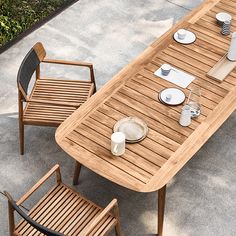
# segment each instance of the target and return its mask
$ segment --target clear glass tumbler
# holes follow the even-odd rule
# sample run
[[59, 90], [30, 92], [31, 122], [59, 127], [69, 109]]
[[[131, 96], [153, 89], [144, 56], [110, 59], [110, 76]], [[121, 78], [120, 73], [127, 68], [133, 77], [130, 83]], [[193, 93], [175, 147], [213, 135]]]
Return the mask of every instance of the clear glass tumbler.
[[200, 87], [196, 86], [195, 86], [191, 88], [189, 96], [187, 102], [187, 104], [190, 108], [191, 113], [192, 117], [192, 118], [197, 117], [200, 115], [201, 111], [201, 91]]

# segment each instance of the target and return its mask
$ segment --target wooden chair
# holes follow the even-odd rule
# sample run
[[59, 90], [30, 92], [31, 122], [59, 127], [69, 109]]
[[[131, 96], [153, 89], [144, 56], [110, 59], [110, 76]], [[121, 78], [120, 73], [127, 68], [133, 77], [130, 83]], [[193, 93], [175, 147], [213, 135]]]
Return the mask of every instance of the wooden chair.
[[[115, 232], [117, 236], [121, 235], [118, 205], [117, 200], [113, 199], [107, 206], [105, 209], [103, 209], [86, 199], [63, 183], [62, 184], [59, 165], [56, 165], [42, 178], [24, 195], [16, 202], [12, 198], [6, 191], [4, 193], [8, 199], [9, 225], [10, 236], [28, 236], [32, 235], [37, 236], [41, 235], [60, 236], [64, 235], [77, 236], [107, 235], [111, 230], [115, 228]], [[39, 201], [27, 214], [19, 207], [26, 200], [54, 173], [56, 173], [57, 184], [44, 196]], [[15, 226], [14, 214], [15, 210], [23, 219]]]
[[[79, 62], [47, 59], [45, 59], [46, 53], [42, 43], [37, 42], [25, 57], [19, 69], [17, 77], [18, 93], [19, 115], [20, 152], [22, 156], [24, 153], [24, 125], [58, 126], [74, 111], [90, 97], [96, 90], [95, 80], [94, 76], [93, 65], [86, 62]], [[43, 78], [40, 74], [40, 63], [50, 63], [86, 67], [90, 69], [90, 80], [66, 80], [50, 78]], [[35, 82], [30, 93], [28, 91], [29, 84], [34, 73], [36, 76]]]

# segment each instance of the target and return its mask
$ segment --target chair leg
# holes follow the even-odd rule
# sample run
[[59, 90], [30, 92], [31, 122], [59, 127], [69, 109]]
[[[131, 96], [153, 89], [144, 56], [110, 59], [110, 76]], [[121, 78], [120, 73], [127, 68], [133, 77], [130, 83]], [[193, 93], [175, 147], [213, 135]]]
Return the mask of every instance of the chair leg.
[[79, 181], [79, 177], [81, 168], [81, 165], [77, 160], [75, 164], [74, 174], [73, 181], [73, 185], [78, 185]]
[[14, 211], [12, 206], [9, 202], [8, 200], [8, 210], [9, 226], [9, 234], [10, 236], [14, 236], [14, 232], [13, 234], [15, 228], [14, 217]]
[[21, 92], [19, 90], [18, 93], [18, 113], [19, 129], [19, 133], [20, 149], [20, 154], [23, 155], [24, 153], [24, 131], [23, 114], [23, 96]]
[[117, 236], [121, 236], [121, 232], [120, 223], [116, 225], [115, 228], [115, 235]]
[[163, 231], [164, 215], [165, 204], [166, 190], [166, 185], [164, 186], [160, 189], [158, 191], [158, 236], [162, 236], [163, 235]]
[[121, 231], [120, 220], [120, 216], [119, 212], [118, 203], [114, 208], [114, 215], [117, 220], [117, 223], [115, 227], [115, 235], [117, 236], [121, 236]]
[[23, 155], [24, 155], [24, 126], [23, 122], [19, 119], [19, 132], [20, 146], [20, 154]]

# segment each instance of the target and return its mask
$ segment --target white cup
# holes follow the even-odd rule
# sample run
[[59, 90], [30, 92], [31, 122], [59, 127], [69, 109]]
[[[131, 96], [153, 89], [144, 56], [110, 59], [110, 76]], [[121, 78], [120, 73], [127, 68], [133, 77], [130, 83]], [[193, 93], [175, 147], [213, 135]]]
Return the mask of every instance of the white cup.
[[161, 71], [162, 75], [167, 76], [169, 73], [171, 69], [171, 66], [168, 64], [163, 64], [161, 67]]
[[186, 34], [186, 30], [184, 29], [179, 29], [177, 32], [178, 37], [181, 41], [182, 40], [185, 38]]
[[179, 122], [181, 126], [189, 126], [191, 123], [191, 115], [192, 117], [190, 107], [187, 105], [185, 105], [182, 109], [182, 110]]
[[125, 134], [121, 132], [114, 132], [111, 136], [111, 151], [113, 155], [118, 156], [123, 155], [125, 151]]

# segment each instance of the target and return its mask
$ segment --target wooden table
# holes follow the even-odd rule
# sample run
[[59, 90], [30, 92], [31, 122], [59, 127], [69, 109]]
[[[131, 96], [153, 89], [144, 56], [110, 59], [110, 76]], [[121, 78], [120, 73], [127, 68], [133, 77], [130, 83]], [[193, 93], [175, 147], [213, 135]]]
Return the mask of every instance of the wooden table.
[[[161, 37], [153, 43], [136, 59], [122, 70], [64, 122], [58, 128], [56, 134], [56, 140], [59, 145], [78, 162], [104, 177], [120, 185], [139, 192], [149, 192], [158, 190], [158, 236], [162, 235], [166, 185], [171, 179], [216, 131], [236, 108], [236, 70], [232, 71], [228, 77], [221, 83], [207, 77], [206, 74], [227, 51], [230, 43], [230, 36], [224, 36], [220, 34], [221, 29], [216, 23], [215, 14], [222, 11], [228, 12], [235, 17], [236, 11], [236, 0], [231, 1], [225, 0], [207, 0]], [[158, 92], [167, 87], [173, 87], [173, 84], [155, 76], [154, 72], [164, 63], [168, 63], [197, 77], [187, 88], [183, 90], [187, 96], [192, 85], [200, 85], [202, 94], [201, 103], [201, 114], [198, 118], [194, 119], [189, 127], [181, 127], [178, 122], [182, 106], [167, 106], [160, 103], [157, 98]], [[110, 147], [110, 138], [113, 126], [118, 120], [128, 116], [135, 116], [144, 120], [150, 129], [146, 138], [138, 144], [127, 144], [125, 154], [120, 157], [111, 156]], [[195, 33], [197, 37], [195, 43], [188, 45], [183, 45], [174, 41], [172, 37], [178, 28], [185, 28]], [[236, 31], [236, 22], [233, 18], [231, 30]], [[80, 166], [78, 163], [75, 178], [77, 177]]]

